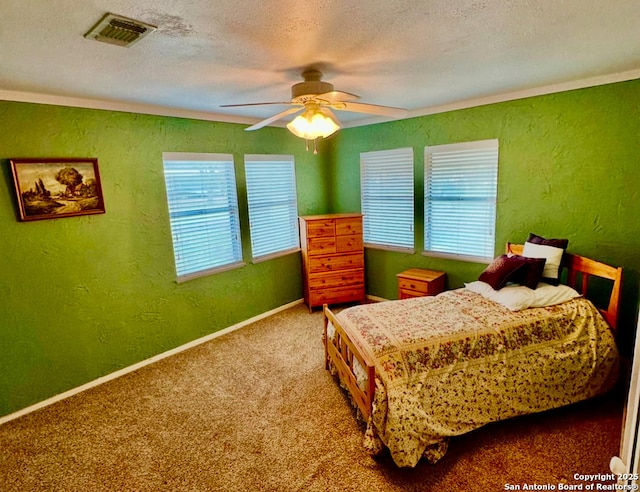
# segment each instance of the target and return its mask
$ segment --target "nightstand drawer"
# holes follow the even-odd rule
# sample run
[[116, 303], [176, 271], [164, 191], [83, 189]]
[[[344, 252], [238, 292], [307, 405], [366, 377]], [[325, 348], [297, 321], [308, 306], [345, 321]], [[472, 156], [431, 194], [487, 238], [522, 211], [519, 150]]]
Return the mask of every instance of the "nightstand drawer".
[[444, 291], [446, 274], [443, 272], [416, 268], [407, 270], [401, 273], [397, 274], [398, 280], [398, 297], [401, 299], [423, 296], [434, 296]]
[[428, 295], [429, 291], [430, 284], [426, 282], [410, 279], [398, 278], [398, 288], [402, 290], [413, 291], [417, 293], [421, 293], [423, 295]]
[[422, 292], [415, 291], [409, 290], [399, 289], [399, 299], [407, 299], [417, 297], [422, 297], [426, 296], [426, 294]]

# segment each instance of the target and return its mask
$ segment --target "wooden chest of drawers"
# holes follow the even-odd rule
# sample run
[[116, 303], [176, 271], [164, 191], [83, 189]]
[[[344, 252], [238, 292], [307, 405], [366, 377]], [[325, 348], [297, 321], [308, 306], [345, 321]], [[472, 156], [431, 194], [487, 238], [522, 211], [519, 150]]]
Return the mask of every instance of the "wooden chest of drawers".
[[397, 274], [398, 282], [398, 291], [399, 299], [404, 299], [422, 296], [434, 296], [444, 291], [445, 285], [445, 272], [414, 268]]
[[303, 265], [304, 299], [310, 311], [315, 307], [325, 304], [336, 304], [357, 301], [363, 302], [365, 297], [364, 284], [364, 254], [362, 232], [362, 214], [328, 214], [324, 215], [305, 216], [299, 217]]

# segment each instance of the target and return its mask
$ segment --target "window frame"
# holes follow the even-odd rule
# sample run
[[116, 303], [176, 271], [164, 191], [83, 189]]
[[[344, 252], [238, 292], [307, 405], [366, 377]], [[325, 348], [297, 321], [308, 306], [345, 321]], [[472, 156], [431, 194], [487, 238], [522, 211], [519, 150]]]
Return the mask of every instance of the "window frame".
[[[365, 152], [360, 153], [361, 210], [363, 214], [363, 238], [365, 247], [414, 254], [415, 250], [415, 160], [413, 146], [399, 148]], [[388, 193], [386, 197], [379, 193], [383, 188], [388, 190], [388, 187], [381, 183], [392, 178], [401, 181], [403, 186], [392, 190], [401, 193], [394, 196]], [[406, 214], [403, 218], [406, 228], [402, 234], [398, 234], [398, 210], [405, 208], [401, 211]], [[398, 163], [406, 168], [402, 169], [403, 174], [398, 173]]]
[[[234, 159], [232, 154], [171, 152], [162, 153], [169, 221], [174, 257], [174, 264], [176, 272], [176, 282], [180, 283], [190, 280], [237, 268], [244, 266], [238, 202]], [[194, 216], [199, 215], [208, 215], [207, 219], [213, 219], [213, 213], [203, 213], [207, 210], [202, 207], [198, 208], [194, 207], [186, 208], [184, 203], [180, 206], [177, 195], [173, 197], [171, 187], [178, 185], [177, 181], [171, 179], [168, 172], [167, 165], [181, 165], [200, 163], [214, 163], [222, 168], [225, 180], [217, 186], [227, 190], [227, 195], [222, 195], [221, 201], [228, 203], [215, 213], [220, 213], [226, 209], [228, 214], [229, 228], [225, 229], [213, 227], [207, 229], [210, 233], [208, 238], [203, 238], [201, 234], [197, 239], [203, 239], [203, 245], [195, 250], [204, 252], [208, 257], [204, 263], [208, 266], [197, 268], [187, 262], [182, 269], [180, 255], [185, 253], [186, 249], [193, 246], [193, 241], [183, 243], [187, 245], [183, 249], [178, 240], [179, 233], [174, 214], [183, 213]], [[219, 249], [212, 248], [216, 243], [210, 238], [219, 237], [220, 231], [230, 239], [229, 248], [230, 253], [229, 260], [223, 263], [216, 263], [212, 260]], [[200, 179], [188, 184], [196, 187], [200, 186], [200, 192], [213, 184], [214, 180]], [[199, 166], [193, 165], [192, 172]], [[209, 206], [213, 204], [209, 198]], [[201, 198], [201, 205], [205, 204]], [[184, 189], [182, 198], [184, 201]]]
[[[249, 220], [252, 263], [258, 263], [300, 251], [300, 239], [298, 218], [299, 214], [297, 202], [297, 188], [295, 170], [295, 159], [293, 155], [275, 154], [245, 154], [244, 159], [246, 192]], [[251, 199], [253, 194], [265, 191], [252, 186], [255, 184], [250, 177], [248, 170], [254, 166], [285, 164], [290, 167], [291, 174], [286, 178], [290, 181], [282, 186], [288, 188], [287, 192], [294, 192], [285, 198], [270, 196], [269, 201], [265, 203]], [[255, 233], [266, 226], [258, 223], [263, 219], [253, 206], [271, 208], [275, 202], [282, 204], [289, 204], [287, 213], [288, 217], [287, 225], [281, 224], [280, 235], [291, 241], [282, 248], [264, 252], [262, 247], [256, 248], [256, 242], [264, 239]], [[259, 254], [254, 253], [259, 248]], [[274, 187], [269, 188], [275, 191]]]
[[[424, 240], [423, 255], [480, 263], [490, 263], [495, 255], [495, 246], [498, 187], [499, 140], [495, 139], [429, 146], [424, 148]], [[458, 249], [457, 252], [431, 249], [427, 249], [432, 236], [433, 225], [430, 211], [435, 200], [430, 200], [431, 194], [433, 161], [432, 156], [438, 153], [440, 159], [444, 158], [444, 154], [449, 154], [449, 158], [454, 154], [466, 154], [465, 163], [470, 164], [470, 153], [480, 153], [487, 159], [492, 159], [495, 152], [495, 162], [491, 162], [492, 168], [483, 178], [490, 180], [492, 187], [492, 192], [482, 196], [462, 198], [460, 194], [453, 194], [446, 198], [440, 198], [439, 202], [454, 201], [460, 203], [483, 202], [488, 204], [490, 208], [485, 226], [485, 232], [491, 229], [491, 235], [488, 240], [483, 242], [483, 247], [475, 254], [465, 250]], [[479, 193], [482, 186], [478, 187], [476, 183], [462, 182], [458, 181], [458, 186], [474, 187], [474, 192]], [[463, 159], [459, 159], [456, 163], [459, 167], [464, 167]], [[479, 234], [483, 224], [479, 224], [475, 233]], [[463, 241], [458, 238], [458, 247]]]

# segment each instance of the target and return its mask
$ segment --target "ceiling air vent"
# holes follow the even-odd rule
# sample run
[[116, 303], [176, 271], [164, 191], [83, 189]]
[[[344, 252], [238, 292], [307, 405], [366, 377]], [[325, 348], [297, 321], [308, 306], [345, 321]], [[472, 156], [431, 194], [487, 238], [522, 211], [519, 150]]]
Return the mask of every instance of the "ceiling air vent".
[[85, 34], [85, 38], [117, 45], [120, 46], [129, 46], [142, 38], [157, 29], [158, 27], [135, 20], [109, 13], [107, 13], [90, 31]]

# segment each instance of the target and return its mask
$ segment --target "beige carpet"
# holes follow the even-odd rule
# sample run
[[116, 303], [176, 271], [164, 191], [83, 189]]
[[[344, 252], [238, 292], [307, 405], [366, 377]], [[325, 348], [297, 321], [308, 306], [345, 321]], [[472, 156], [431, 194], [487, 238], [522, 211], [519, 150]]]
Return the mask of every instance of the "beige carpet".
[[0, 427], [0, 491], [455, 491], [502, 491], [506, 485], [575, 483], [574, 474], [608, 473], [609, 457], [618, 453], [623, 403], [619, 394], [562, 409], [494, 424], [452, 440], [447, 456], [434, 466], [422, 462], [414, 469], [398, 469], [387, 456], [374, 461], [361, 447], [362, 429], [345, 397], [324, 368], [321, 340], [322, 313], [311, 314], [301, 305], [1, 426]]

